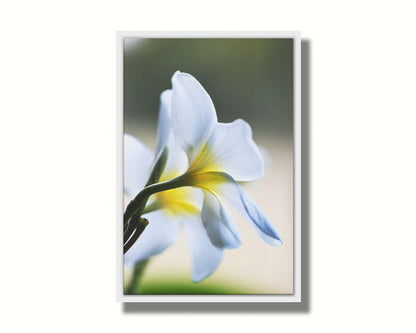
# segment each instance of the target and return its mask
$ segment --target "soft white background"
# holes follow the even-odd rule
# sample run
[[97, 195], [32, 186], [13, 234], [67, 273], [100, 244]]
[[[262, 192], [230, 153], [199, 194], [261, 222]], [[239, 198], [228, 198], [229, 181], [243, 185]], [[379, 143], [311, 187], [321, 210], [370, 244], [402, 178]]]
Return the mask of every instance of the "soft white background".
[[[414, 308], [416, 294], [414, 261], [416, 225], [415, 200], [415, 138], [416, 104], [415, 100], [416, 50], [414, 42], [414, 9], [411, 1], [249, 1], [158, 1], [142, 3], [138, 1], [3, 1], [0, 5], [0, 208], [0, 308], [0, 330], [4, 332], [158, 332], [220, 332], [227, 327], [233, 331], [322, 332], [415, 331]], [[301, 30], [311, 47], [310, 167], [310, 296], [307, 306], [250, 306], [162, 307], [163, 312], [157, 312], [158, 306], [143, 305], [125, 310], [115, 299], [115, 30], [199, 30]]]

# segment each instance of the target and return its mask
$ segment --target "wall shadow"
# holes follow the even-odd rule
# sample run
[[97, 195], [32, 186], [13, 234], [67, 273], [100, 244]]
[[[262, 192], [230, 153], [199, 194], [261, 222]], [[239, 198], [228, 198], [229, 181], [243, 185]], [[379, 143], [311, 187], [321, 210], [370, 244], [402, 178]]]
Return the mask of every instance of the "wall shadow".
[[311, 252], [310, 235], [310, 148], [311, 144], [310, 121], [310, 84], [311, 44], [310, 40], [301, 40], [301, 67], [302, 73], [301, 92], [302, 139], [301, 170], [302, 184], [301, 204], [302, 218], [302, 248], [301, 252], [302, 260], [301, 276], [302, 294], [302, 303], [122, 303], [122, 312], [126, 314], [167, 313], [303, 313], [308, 314], [310, 311], [311, 283], [310, 268]]

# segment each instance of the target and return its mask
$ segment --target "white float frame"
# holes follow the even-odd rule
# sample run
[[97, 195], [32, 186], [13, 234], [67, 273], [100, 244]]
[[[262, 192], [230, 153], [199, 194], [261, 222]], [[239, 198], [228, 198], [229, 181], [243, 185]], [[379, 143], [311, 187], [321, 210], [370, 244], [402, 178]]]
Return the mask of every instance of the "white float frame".
[[[280, 303], [284, 302], [297, 303], [301, 302], [301, 180], [301, 37], [300, 32], [127, 32], [117, 32], [117, 135], [117, 181], [116, 198], [117, 202], [116, 231], [116, 269], [117, 279], [116, 288], [117, 302], [135, 302], [139, 303], [146, 302], [153, 303], [157, 302], [164, 303], [186, 302], [191, 303], [195, 302], [200, 303], [222, 302], [233, 303]], [[123, 295], [123, 235], [122, 231], [124, 207], [123, 202], [123, 42], [124, 38], [260, 38], [293, 39], [294, 55], [294, 182], [294, 206], [294, 267], [294, 293], [290, 295]]]

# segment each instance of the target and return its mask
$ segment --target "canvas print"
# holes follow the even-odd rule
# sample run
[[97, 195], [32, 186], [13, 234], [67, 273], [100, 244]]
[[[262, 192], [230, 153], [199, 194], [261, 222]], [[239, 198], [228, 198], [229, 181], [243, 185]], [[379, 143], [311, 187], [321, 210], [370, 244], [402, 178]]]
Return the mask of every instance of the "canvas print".
[[123, 179], [124, 201], [123, 232], [123, 294], [129, 295], [291, 295], [294, 288], [293, 152], [294, 98], [294, 41], [290, 38], [129, 38], [123, 38]]

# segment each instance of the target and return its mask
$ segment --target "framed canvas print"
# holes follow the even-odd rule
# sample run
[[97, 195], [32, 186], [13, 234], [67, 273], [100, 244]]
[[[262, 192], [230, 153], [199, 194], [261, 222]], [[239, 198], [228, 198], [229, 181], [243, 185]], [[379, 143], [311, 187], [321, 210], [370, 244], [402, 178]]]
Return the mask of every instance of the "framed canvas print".
[[300, 33], [183, 33], [118, 32], [117, 37], [118, 113], [117, 236], [117, 299], [123, 302], [301, 302], [300, 261]]

